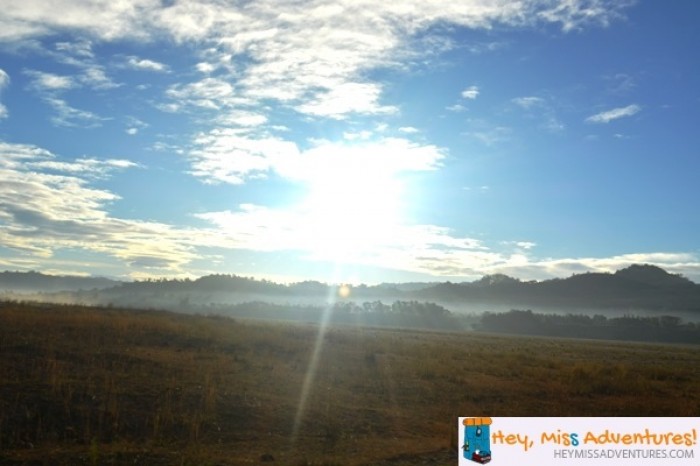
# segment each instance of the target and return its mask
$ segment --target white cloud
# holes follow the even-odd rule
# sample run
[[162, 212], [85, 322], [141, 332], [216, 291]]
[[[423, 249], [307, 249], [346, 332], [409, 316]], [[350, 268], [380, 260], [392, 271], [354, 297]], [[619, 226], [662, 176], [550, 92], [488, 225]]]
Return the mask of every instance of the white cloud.
[[353, 112], [367, 114], [387, 114], [396, 113], [398, 109], [392, 106], [382, 106], [378, 102], [381, 91], [380, 85], [369, 83], [343, 83], [323, 93], [317, 94], [314, 98], [296, 107], [301, 113], [318, 116], [323, 116], [341, 120], [348, 114]]
[[535, 247], [536, 243], [528, 241], [520, 241], [515, 243], [516, 246], [520, 248], [525, 250], [529, 250]]
[[25, 74], [33, 78], [32, 87], [40, 91], [63, 91], [75, 87], [76, 84], [73, 78], [69, 76], [64, 76], [33, 70], [26, 70]]
[[367, 171], [379, 170], [397, 172], [434, 170], [439, 167], [445, 151], [433, 145], [421, 145], [402, 138], [385, 138], [375, 141], [357, 138], [347, 145], [343, 142], [317, 141], [308, 149], [301, 151], [295, 143], [274, 137], [251, 137], [237, 129], [222, 128], [198, 135], [194, 142], [196, 148], [189, 153], [193, 168], [192, 174], [212, 182], [240, 184], [249, 178], [263, 176], [271, 172], [292, 180], [302, 181], [307, 180], [321, 167], [336, 166], [338, 170], [354, 171], [355, 166]]
[[478, 86], [472, 85], [461, 92], [461, 96], [466, 99], [472, 100], [476, 99], [480, 92]]
[[621, 107], [612, 109], [607, 111], [604, 111], [586, 118], [586, 122], [595, 123], [608, 123], [614, 120], [634, 115], [641, 111], [641, 106], [634, 104], [625, 107]]
[[216, 69], [216, 66], [210, 63], [205, 62], [201, 62], [196, 64], [195, 68], [200, 72], [206, 74], [208, 74], [212, 72]]
[[78, 78], [82, 83], [94, 89], [112, 89], [120, 86], [120, 84], [114, 82], [106, 73], [103, 67], [96, 65], [88, 65], [83, 68], [83, 73]]
[[420, 132], [417, 128], [409, 126], [404, 126], [406, 127], [400, 127], [399, 126], [398, 131], [406, 134], [414, 134]]
[[192, 174], [209, 182], [222, 182], [234, 184], [240, 184], [250, 177], [266, 173], [271, 169], [274, 159], [295, 158], [298, 152], [296, 144], [271, 137], [254, 139], [248, 138], [231, 129], [218, 129], [198, 135], [193, 142], [198, 147], [190, 152], [189, 156], [192, 161]]
[[129, 56], [126, 63], [128, 67], [138, 70], [152, 71], [157, 72], [168, 72], [168, 66], [162, 63], [147, 59], [143, 59], [135, 56]]

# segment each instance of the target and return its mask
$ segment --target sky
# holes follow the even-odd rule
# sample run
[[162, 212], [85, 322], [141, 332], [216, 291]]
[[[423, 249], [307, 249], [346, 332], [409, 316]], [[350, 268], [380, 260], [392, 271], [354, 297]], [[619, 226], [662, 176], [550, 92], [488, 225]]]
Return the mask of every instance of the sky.
[[91, 0], [0, 0], [0, 269], [132, 279], [197, 277], [218, 272], [288, 282], [305, 280], [358, 283], [473, 280], [500, 272], [525, 280], [541, 280], [590, 271], [611, 272], [634, 263], [651, 263], [700, 283], [700, 130], [700, 3], [617, 0], [482, 0], [328, 1], [122, 0], [114, 3]]

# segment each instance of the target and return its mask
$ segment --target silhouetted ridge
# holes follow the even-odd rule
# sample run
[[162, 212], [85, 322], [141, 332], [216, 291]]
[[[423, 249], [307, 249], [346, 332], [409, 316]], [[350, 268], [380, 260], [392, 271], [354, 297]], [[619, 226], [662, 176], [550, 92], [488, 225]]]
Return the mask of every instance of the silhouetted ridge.
[[480, 286], [493, 286], [512, 285], [522, 283], [518, 279], [508, 276], [504, 274], [493, 274], [489, 275], [486, 275], [479, 280], [473, 283], [473, 285]]
[[99, 277], [63, 276], [46, 275], [35, 271], [23, 272], [16, 272], [6, 271], [0, 273], [0, 291], [5, 290], [11, 291], [32, 292], [71, 291], [101, 289], [112, 287], [121, 283], [117, 281]]
[[675, 274], [671, 274], [659, 267], [647, 264], [640, 265], [632, 265], [626, 268], [616, 271], [614, 275], [621, 278], [636, 282], [650, 285], [659, 286], [694, 285], [690, 280], [680, 275]]

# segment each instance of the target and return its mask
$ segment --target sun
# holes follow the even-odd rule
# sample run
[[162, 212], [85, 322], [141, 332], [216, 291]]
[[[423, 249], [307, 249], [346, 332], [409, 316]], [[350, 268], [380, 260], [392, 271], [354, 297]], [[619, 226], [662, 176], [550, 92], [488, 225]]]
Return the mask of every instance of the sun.
[[365, 167], [360, 165], [345, 164], [340, 166], [322, 166], [317, 168], [308, 183], [308, 192], [302, 206], [308, 229], [311, 249], [315, 254], [324, 258], [347, 262], [367, 254], [391, 242], [392, 235], [401, 221], [402, 209], [401, 201], [403, 189], [402, 183], [397, 174], [391, 171]]

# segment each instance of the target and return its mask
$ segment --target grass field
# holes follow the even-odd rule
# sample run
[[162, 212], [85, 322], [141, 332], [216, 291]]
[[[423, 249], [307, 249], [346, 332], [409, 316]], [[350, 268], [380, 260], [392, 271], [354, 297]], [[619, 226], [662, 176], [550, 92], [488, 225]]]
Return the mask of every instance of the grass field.
[[[162, 312], [0, 303], [0, 465], [241, 465], [260, 464], [307, 465], [456, 464], [456, 416], [700, 416], [700, 347], [498, 336], [478, 333], [443, 333], [332, 326], [318, 339], [319, 325], [268, 323]], [[320, 344], [313, 377], [308, 375], [317, 340]]]

